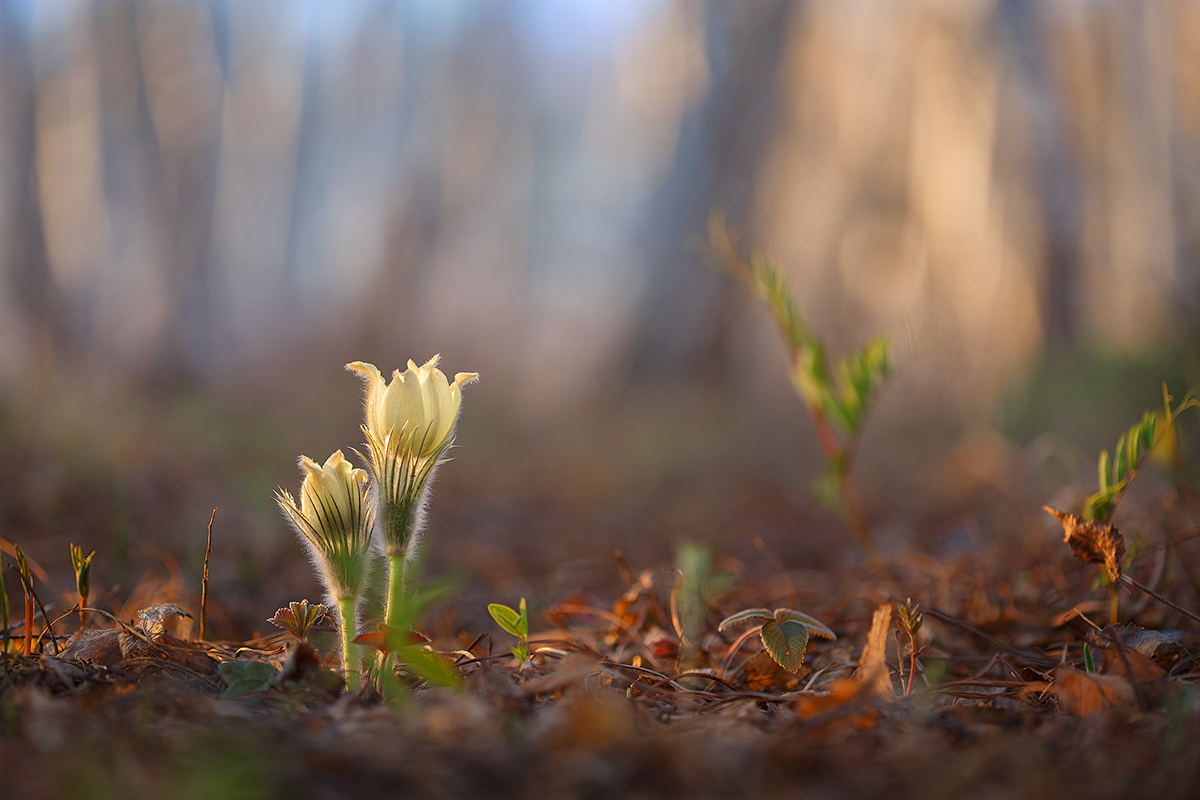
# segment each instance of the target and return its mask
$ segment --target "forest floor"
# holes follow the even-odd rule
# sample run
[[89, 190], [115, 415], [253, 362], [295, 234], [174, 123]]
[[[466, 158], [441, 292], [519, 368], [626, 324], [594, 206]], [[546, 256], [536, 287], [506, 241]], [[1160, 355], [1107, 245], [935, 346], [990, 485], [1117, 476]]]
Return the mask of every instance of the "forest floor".
[[[573, 596], [543, 610], [530, 641], [531, 659], [521, 664], [508, 651], [513, 638], [496, 631], [428, 644], [460, 680], [458, 688], [429, 688], [413, 674], [396, 702], [384, 702], [372, 688], [345, 694], [324, 631], [312, 633], [317, 649], [284, 632], [247, 642], [187, 642], [166, 632], [173, 608], [151, 608], [137, 627], [92, 617], [93, 630], [57, 646], [46, 637], [35, 654], [23, 656], [21, 639], [9, 642], [0, 692], [0, 781], [6, 797], [362, 797], [382, 794], [421, 797], [782, 797], [865, 796], [1188, 797], [1200, 783], [1200, 627], [1149, 597], [1119, 594], [1120, 626], [1104, 626], [1110, 596], [1095, 587], [1097, 567], [1008, 547], [942, 559], [916, 552], [895, 555], [881, 574], [862, 566], [744, 580], [700, 549], [693, 552], [693, 581], [660, 566], [633, 573], [618, 562], [624, 592], [611, 607]], [[812, 638], [795, 673], [776, 664], [748, 628], [717, 629], [724, 616], [751, 608], [796, 608], [829, 626], [837, 640]], [[1161, 585], [1166, 551], [1182, 553], [1189, 531], [1142, 551], [1129, 567], [1143, 582]], [[270, 665], [261, 671], [219, 667], [224, 662]]]

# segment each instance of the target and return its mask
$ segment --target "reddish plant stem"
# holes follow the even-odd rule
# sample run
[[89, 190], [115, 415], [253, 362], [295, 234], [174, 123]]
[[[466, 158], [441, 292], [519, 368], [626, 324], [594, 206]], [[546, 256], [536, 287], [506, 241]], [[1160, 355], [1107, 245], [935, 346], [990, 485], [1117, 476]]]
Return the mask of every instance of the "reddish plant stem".
[[25, 598], [25, 629], [24, 656], [29, 657], [32, 653], [34, 608], [32, 595], [27, 590]]

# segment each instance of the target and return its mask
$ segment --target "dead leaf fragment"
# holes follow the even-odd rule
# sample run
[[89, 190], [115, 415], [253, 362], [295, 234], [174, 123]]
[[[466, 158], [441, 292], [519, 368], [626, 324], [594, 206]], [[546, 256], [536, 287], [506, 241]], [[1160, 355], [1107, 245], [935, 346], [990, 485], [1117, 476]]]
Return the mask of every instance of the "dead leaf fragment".
[[1104, 675], [1090, 674], [1063, 666], [1055, 671], [1055, 692], [1064, 708], [1073, 715], [1083, 717], [1091, 713], [1131, 709], [1135, 707], [1135, 695], [1132, 685], [1125, 679], [1116, 675]]
[[65, 660], [83, 661], [98, 666], [113, 666], [124, 658], [119, 638], [121, 631], [114, 629], [87, 629], [79, 631], [71, 636], [59, 657]]
[[816, 722], [822, 726], [845, 724], [857, 729], [868, 729], [874, 727], [878, 719], [879, 711], [871, 697], [874, 693], [873, 688], [855, 679], [843, 679], [834, 683], [826, 693], [801, 695], [795, 702], [794, 709], [798, 718], [807, 722]]
[[146, 635], [152, 639], [171, 632], [167, 630], [167, 620], [173, 617], [191, 618], [191, 614], [179, 606], [171, 603], [161, 603], [149, 606], [137, 612], [141, 628]]
[[856, 676], [858, 681], [870, 687], [878, 696], [891, 697], [895, 694], [886, 660], [886, 654], [893, 607], [890, 602], [880, 606], [873, 615], [872, 626], [860, 660]]
[[1043, 510], [1052, 515], [1062, 523], [1065, 534], [1064, 541], [1070, 546], [1076, 557], [1085, 563], [1103, 563], [1113, 583], [1119, 582], [1122, 569], [1122, 561], [1125, 554], [1125, 545], [1122, 537], [1116, 527], [1094, 521], [1085, 520], [1074, 514], [1059, 511], [1048, 506], [1043, 506]]
[[1104, 674], [1117, 676], [1140, 683], [1160, 680], [1166, 676], [1166, 671], [1152, 659], [1134, 650], [1125, 649], [1123, 653], [1115, 647], [1109, 647], [1104, 652], [1103, 663], [1100, 671]]
[[765, 649], [749, 659], [742, 667], [739, 684], [749, 691], [758, 692], [774, 691], [787, 692], [799, 689], [801, 681], [797, 674], [785, 669], [777, 663]]

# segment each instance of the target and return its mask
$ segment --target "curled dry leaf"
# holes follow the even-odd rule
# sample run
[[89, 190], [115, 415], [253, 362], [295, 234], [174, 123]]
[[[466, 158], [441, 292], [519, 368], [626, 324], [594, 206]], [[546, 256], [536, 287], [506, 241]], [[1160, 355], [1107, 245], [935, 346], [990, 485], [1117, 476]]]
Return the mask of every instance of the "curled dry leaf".
[[1116, 584], [1120, 579], [1125, 548], [1123, 539], [1116, 527], [1094, 521], [1085, 520], [1076, 515], [1059, 511], [1048, 506], [1043, 506], [1044, 510], [1062, 523], [1065, 533], [1064, 541], [1070, 546], [1076, 557], [1085, 563], [1103, 563], [1111, 579]]
[[146, 635], [153, 639], [168, 633], [167, 626], [167, 619], [175, 617], [191, 618], [191, 614], [179, 606], [171, 603], [161, 603], [149, 606], [137, 612], [141, 628]]
[[895, 694], [886, 660], [886, 654], [893, 607], [890, 602], [880, 606], [873, 615], [872, 626], [859, 663], [859, 668], [856, 676], [858, 681], [871, 689], [877, 694], [884, 697], [891, 697]]

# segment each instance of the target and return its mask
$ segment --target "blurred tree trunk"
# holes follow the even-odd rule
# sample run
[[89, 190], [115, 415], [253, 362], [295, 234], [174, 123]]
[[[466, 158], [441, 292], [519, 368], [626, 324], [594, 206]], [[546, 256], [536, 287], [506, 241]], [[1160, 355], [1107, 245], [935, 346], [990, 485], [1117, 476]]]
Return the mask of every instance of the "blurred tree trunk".
[[165, 266], [168, 302], [173, 323], [159, 345], [158, 370], [162, 377], [188, 379], [203, 371], [212, 358], [214, 314], [211, 248], [215, 214], [225, 80], [228, 67], [229, 9], [226, 0], [194, 5], [159, 4], [135, 6], [141, 88], [164, 181], [165, 212], [170, 239], [170, 264]]
[[16, 13], [11, 5], [1, 4], [0, 9], [0, 86], [5, 116], [1, 124], [0, 169], [5, 178], [0, 188], [12, 195], [0, 198], [0, 241], [4, 242], [0, 256], [0, 279], [8, 284], [1, 290], [12, 295], [12, 305], [20, 309], [24, 318], [16, 324], [23, 328], [38, 351], [32, 355], [38, 360], [57, 359], [68, 344], [69, 333], [63, 298], [51, 273], [45, 243], [35, 164], [36, 132], [36, 91], [33, 72], [32, 44], [22, 22], [13, 18]]
[[1040, 4], [1031, 0], [1002, 0], [997, 15], [1016, 61], [1019, 77], [1032, 108], [1027, 116], [1033, 128], [1035, 183], [1040, 202], [1044, 229], [1041, 298], [1041, 318], [1047, 345], [1051, 347], [1073, 344], [1078, 332], [1079, 267], [1081, 232], [1081, 193], [1078, 176], [1067, 145], [1063, 115], [1068, 105], [1061, 96], [1063, 89], [1056, 85], [1046, 49], [1055, 43], [1042, 27]]
[[772, 129], [777, 101], [779, 67], [788, 37], [792, 3], [787, 0], [748, 0], [736, 3], [708, 0], [704, 3], [709, 83], [704, 101], [683, 119], [672, 171], [655, 196], [642, 238], [648, 278], [634, 340], [631, 369], [635, 377], [682, 377], [715, 379], [725, 372], [731, 315], [739, 288], [729, 279], [705, 267], [704, 257], [689, 245], [694, 237], [705, 237], [707, 220], [714, 208], [724, 211], [731, 228], [743, 227], [754, 196], [754, 173]]

